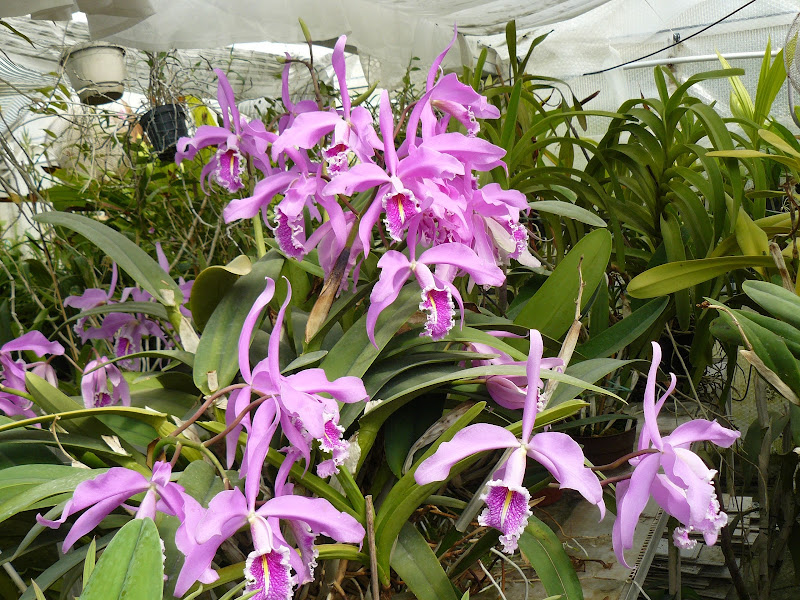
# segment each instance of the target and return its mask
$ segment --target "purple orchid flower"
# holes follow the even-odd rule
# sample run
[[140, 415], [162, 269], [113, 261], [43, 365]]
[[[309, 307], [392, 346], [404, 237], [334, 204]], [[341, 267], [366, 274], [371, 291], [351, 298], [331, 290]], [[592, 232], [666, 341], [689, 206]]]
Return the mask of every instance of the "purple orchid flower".
[[455, 324], [453, 297], [458, 302], [463, 322], [463, 302], [457, 288], [449, 281], [436, 276], [431, 272], [429, 265], [449, 265], [468, 274], [480, 285], [501, 285], [505, 278], [503, 272], [494, 264], [485, 263], [469, 247], [459, 243], [452, 242], [438, 245], [423, 252], [418, 259], [409, 260], [405, 255], [393, 250], [387, 251], [378, 262], [378, 266], [381, 270], [381, 275], [370, 296], [370, 304], [367, 315], [367, 329], [370, 340], [377, 347], [374, 337], [374, 330], [379, 314], [395, 301], [408, 278], [413, 272], [422, 288], [420, 310], [427, 311], [426, 332], [435, 340], [442, 339]]
[[305, 234], [305, 209], [318, 222], [322, 223], [323, 219], [317, 204], [324, 209], [342, 246], [345, 242], [346, 218], [335, 197], [326, 193], [324, 188], [327, 182], [321, 176], [321, 170], [310, 162], [304, 152], [290, 151], [295, 158], [295, 166], [286, 171], [280, 171], [268, 176], [257, 183], [252, 196], [231, 201], [224, 209], [223, 215], [226, 222], [253, 217], [261, 211], [266, 222], [266, 210], [276, 195], [283, 195], [283, 199], [274, 207], [274, 223], [270, 225], [282, 251], [288, 256], [300, 260], [307, 253]]
[[[234, 193], [243, 188], [242, 176], [245, 170], [245, 154], [259, 155], [258, 150], [266, 151], [266, 145], [275, 139], [275, 135], [265, 131], [263, 127], [251, 126], [241, 116], [237, 108], [233, 91], [224, 72], [219, 69], [215, 69], [218, 79], [218, 101], [222, 112], [223, 126], [201, 125], [193, 137], [182, 137], [178, 142], [175, 160], [178, 165], [185, 159], [192, 160], [200, 149], [210, 146], [218, 146], [217, 152], [201, 171], [201, 182], [211, 178], [230, 193]], [[261, 168], [268, 168], [262, 161]]]
[[290, 127], [284, 130], [272, 146], [272, 156], [276, 161], [281, 153], [291, 148], [310, 149], [319, 144], [323, 137], [333, 132], [332, 144], [323, 149], [323, 156], [326, 161], [330, 175], [334, 176], [346, 170], [349, 163], [350, 151], [362, 162], [370, 161], [375, 149], [380, 147], [380, 143], [374, 131], [372, 117], [367, 109], [361, 106], [352, 108], [346, 81], [346, 70], [344, 54], [347, 36], [342, 36], [337, 40], [332, 57], [332, 64], [338, 80], [342, 103], [341, 115], [338, 111], [311, 111], [298, 114]]
[[[115, 261], [112, 265], [112, 275], [110, 287], [107, 291], [99, 288], [89, 288], [85, 290], [81, 296], [69, 296], [63, 301], [64, 306], [72, 307], [84, 311], [107, 304], [113, 303], [112, 297], [118, 280], [118, 269]], [[76, 322], [74, 329], [81, 339], [84, 344], [91, 338], [90, 331], [86, 328], [88, 317], [81, 317]]]
[[528, 386], [522, 420], [522, 438], [517, 438], [508, 430], [498, 426], [482, 423], [468, 426], [456, 434], [451, 441], [443, 443], [436, 452], [422, 463], [414, 474], [416, 482], [422, 485], [446, 479], [453, 465], [462, 460], [479, 452], [504, 448], [514, 449], [511, 455], [492, 480], [482, 498], [488, 506], [478, 518], [481, 525], [494, 527], [502, 532], [501, 540], [504, 552], [511, 553], [516, 549], [519, 537], [527, 524], [528, 517], [532, 514], [528, 505], [530, 494], [522, 485], [526, 464], [526, 457], [531, 457], [545, 467], [563, 488], [575, 489], [590, 502], [598, 506], [602, 518], [605, 512], [601, 486], [595, 474], [584, 466], [584, 455], [579, 445], [566, 434], [555, 432], [543, 432], [533, 435], [533, 429], [538, 408], [540, 372], [543, 350], [541, 333], [532, 329], [530, 350], [527, 366]]
[[[499, 109], [489, 103], [485, 97], [479, 94], [470, 86], [460, 82], [454, 73], [446, 75], [436, 81], [436, 77], [439, 73], [441, 64], [457, 38], [457, 28], [454, 28], [454, 35], [447, 46], [432, 63], [426, 82], [426, 93], [417, 103], [409, 118], [407, 129], [408, 146], [416, 146], [417, 125], [422, 121], [423, 140], [444, 132], [449, 117], [454, 117], [467, 129], [469, 137], [473, 137], [481, 130], [476, 118], [499, 118], [500, 114]], [[445, 113], [446, 117], [439, 127], [433, 109], [435, 108]]]
[[32, 403], [24, 397], [14, 394], [12, 390], [27, 392], [25, 375], [28, 370], [48, 381], [52, 386], [57, 387], [57, 379], [54, 369], [46, 362], [27, 363], [21, 358], [14, 360], [12, 352], [30, 351], [41, 357], [48, 355], [64, 355], [64, 348], [59, 342], [49, 342], [45, 336], [37, 331], [31, 331], [3, 345], [0, 349], [0, 385], [10, 391], [0, 391], [0, 411], [9, 416], [19, 415], [31, 418], [36, 416], [32, 409]]
[[[529, 382], [527, 376], [507, 376], [493, 375], [486, 378], [486, 388], [493, 400], [499, 405], [512, 410], [523, 409], [526, 401]], [[465, 345], [467, 350], [481, 354], [499, 354], [496, 358], [472, 361], [473, 366], [502, 365], [522, 365], [522, 361], [515, 361], [507, 354], [487, 344], [471, 342]], [[553, 369], [563, 366], [563, 360], [557, 357], [540, 359], [540, 368]], [[496, 337], [520, 337], [509, 332], [501, 331], [489, 331], [490, 334]], [[543, 383], [540, 378], [535, 384], [539, 388], [543, 388]], [[537, 406], [537, 410], [543, 410], [541, 403]]]
[[328, 194], [348, 194], [378, 187], [376, 198], [361, 218], [359, 234], [365, 253], [369, 250], [372, 230], [383, 211], [386, 216], [384, 222], [391, 238], [397, 241], [404, 240], [404, 232], [412, 219], [426, 208], [423, 204], [429, 196], [429, 180], [448, 178], [464, 174], [464, 166], [458, 158], [432, 150], [426, 145], [420, 146], [412, 155], [399, 159], [394, 144], [394, 129], [392, 112], [388, 94], [385, 90], [381, 94], [379, 123], [383, 142], [386, 170], [373, 163], [358, 164], [333, 179], [325, 188]]
[[114, 467], [94, 479], [82, 482], [75, 489], [73, 496], [65, 506], [59, 520], [47, 520], [38, 513], [36, 517], [38, 523], [53, 529], [59, 528], [68, 517], [82, 510], [87, 509], [75, 522], [64, 540], [63, 551], [67, 552], [77, 540], [91, 531], [116, 508], [123, 506], [125, 501], [135, 495], [146, 492], [136, 512], [136, 518], [149, 518], [154, 519], [157, 511], [184, 519], [184, 504], [187, 496], [182, 486], [176, 483], [170, 482], [171, 468], [170, 463], [156, 462], [150, 479], [135, 471], [121, 467]]
[[[351, 516], [337, 510], [325, 499], [290, 495], [291, 487], [276, 484], [276, 496], [255, 508], [259, 485], [247, 486], [244, 494], [237, 488], [218, 493], [210, 502], [207, 511], [194, 507], [186, 516], [176, 535], [176, 543], [186, 557], [175, 588], [176, 595], [183, 595], [196, 580], [217, 579], [210, 567], [219, 545], [243, 527], [249, 525], [254, 549], [248, 556], [245, 568], [247, 582], [246, 592], [260, 590], [254, 597], [258, 600], [290, 600], [298, 578], [290, 572], [295, 571], [302, 583], [310, 579], [310, 563], [314, 561], [313, 538], [319, 533], [341, 542], [360, 543], [365, 535], [364, 527]], [[287, 543], [280, 530], [280, 520], [288, 522], [299, 532], [307, 532], [302, 538], [303, 557]], [[285, 478], [294, 460], [288, 457], [279, 473], [279, 479]], [[253, 473], [249, 477], [259, 480], [259, 474]]]
[[[263, 403], [257, 411], [273, 411], [264, 414], [263, 422], [270, 422], [270, 418], [279, 420], [283, 431], [291, 445], [298, 449], [309, 466], [312, 442], [317, 439], [320, 449], [332, 455], [318, 464], [316, 473], [323, 478], [335, 474], [348, 455], [349, 443], [342, 438], [343, 428], [338, 424], [339, 414], [337, 401], [347, 403], [358, 402], [368, 398], [362, 381], [356, 377], [342, 377], [330, 382], [323, 369], [309, 369], [286, 377], [280, 373], [279, 356], [280, 337], [285, 313], [291, 299], [291, 288], [287, 280], [287, 296], [278, 313], [269, 342], [267, 357], [250, 370], [249, 350], [250, 340], [261, 312], [274, 295], [274, 282], [268, 278], [266, 288], [256, 300], [245, 320], [240, 336], [238, 349], [241, 374], [248, 386], [239, 391], [233, 402], [229, 401], [226, 420], [230, 423], [248, 406], [253, 393], [274, 398], [274, 409], [267, 408], [270, 402]], [[258, 438], [259, 442], [251, 442], [261, 450], [246, 455], [246, 462], [242, 468], [242, 476], [260, 472], [274, 428], [265, 426], [259, 427], [253, 422], [250, 438]], [[227, 437], [229, 461], [232, 456], [241, 428], [237, 427]], [[247, 420], [243, 419], [242, 426], [247, 426]]]
[[[113, 348], [117, 357], [122, 357], [142, 351], [142, 339], [147, 336], [153, 336], [159, 338], [165, 345], [169, 343], [165, 333], [157, 323], [140, 314], [116, 313], [107, 314], [100, 327], [90, 332], [88, 336], [93, 339], [105, 339], [113, 342]], [[129, 370], [138, 370], [140, 366], [140, 358], [120, 360], [120, 365]]]
[[278, 131], [281, 133], [291, 126], [295, 120], [300, 114], [317, 111], [319, 108], [316, 102], [312, 100], [302, 100], [295, 104], [291, 101], [289, 89], [289, 75], [291, 64], [291, 57], [289, 53], [285, 53], [286, 60], [282, 74], [282, 101], [287, 113], [279, 118], [278, 125]]
[[119, 370], [107, 357], [103, 356], [91, 361], [85, 367], [81, 383], [81, 389], [85, 407], [92, 408], [112, 406], [121, 402], [125, 406], [130, 406], [131, 401], [129, 385]]
[[678, 547], [691, 548], [696, 543], [687, 536], [692, 530], [702, 533], [708, 546], [715, 543], [720, 529], [727, 523], [727, 515], [721, 511], [712, 481], [717, 471], [709, 468], [690, 448], [693, 442], [708, 441], [722, 447], [729, 447], [741, 436], [740, 432], [723, 427], [715, 421], [696, 419], [680, 425], [669, 435], [662, 438], [658, 429], [657, 415], [674, 388], [677, 378], [670, 372], [671, 382], [665, 393], [656, 401], [656, 377], [661, 358], [661, 350], [658, 343], [652, 341], [653, 357], [646, 385], [643, 405], [645, 420], [638, 444], [638, 450], [654, 449], [659, 452], [636, 457], [628, 461], [635, 467], [631, 478], [617, 484], [617, 518], [613, 527], [612, 540], [617, 559], [628, 568], [623, 551], [632, 548], [634, 531], [640, 516], [651, 495], [663, 510], [682, 523], [674, 532], [674, 542]]

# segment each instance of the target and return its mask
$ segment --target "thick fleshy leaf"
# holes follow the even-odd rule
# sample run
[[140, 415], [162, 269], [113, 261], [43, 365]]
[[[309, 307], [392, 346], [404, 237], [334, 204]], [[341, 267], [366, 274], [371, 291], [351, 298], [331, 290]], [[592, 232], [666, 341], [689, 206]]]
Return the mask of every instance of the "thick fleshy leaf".
[[652, 268], [635, 277], [629, 282], [627, 290], [632, 297], [639, 298], [652, 298], [665, 295], [694, 286], [737, 269], [775, 266], [772, 257], [760, 256], [724, 256], [709, 258], [672, 262]]
[[204, 269], [195, 279], [189, 304], [193, 320], [198, 329], [202, 331], [214, 310], [230, 287], [241, 277], [249, 273], [252, 268], [251, 260], [246, 255], [240, 255], [224, 266], [216, 265]]
[[581, 309], [588, 302], [603, 277], [610, 257], [612, 242], [610, 233], [604, 229], [598, 229], [583, 237], [558, 265], [542, 286], [522, 308], [513, 322], [531, 329], [538, 329], [544, 336], [558, 339], [563, 335], [574, 321], [575, 311], [575, 301], [578, 295], [579, 281], [578, 266], [580, 262], [584, 285]]
[[564, 600], [583, 600], [583, 595], [580, 583], [571, 562], [570, 558], [566, 553], [562, 544], [550, 528], [534, 516], [530, 516], [525, 530], [519, 538], [519, 546], [522, 553], [534, 568], [537, 575], [541, 580], [548, 594], [552, 596], [559, 596]]
[[183, 300], [183, 294], [178, 285], [158, 264], [137, 245], [122, 234], [92, 219], [75, 214], [52, 211], [37, 215], [33, 218], [38, 222], [65, 227], [83, 235], [110, 257], [120, 268], [126, 272], [145, 290], [165, 306], [179, 306]]
[[559, 215], [597, 227], [605, 227], [608, 225], [598, 215], [580, 206], [568, 202], [551, 200], [530, 202], [529, 205], [535, 211]]
[[248, 311], [264, 288], [265, 277], [278, 278], [284, 261], [278, 252], [273, 250], [269, 252], [252, 266], [251, 271], [234, 283], [214, 310], [206, 325], [195, 355], [193, 374], [195, 385], [207, 395], [231, 383], [239, 370], [238, 354], [237, 350], [240, 334]]
[[396, 547], [392, 553], [391, 565], [408, 587], [414, 596], [420, 600], [457, 600], [457, 596], [447, 575], [425, 539], [410, 522], [406, 522], [399, 534]]
[[101, 556], [90, 577], [79, 600], [150, 600], [161, 597], [163, 588], [164, 558], [157, 528], [151, 519], [133, 519], [120, 529]]

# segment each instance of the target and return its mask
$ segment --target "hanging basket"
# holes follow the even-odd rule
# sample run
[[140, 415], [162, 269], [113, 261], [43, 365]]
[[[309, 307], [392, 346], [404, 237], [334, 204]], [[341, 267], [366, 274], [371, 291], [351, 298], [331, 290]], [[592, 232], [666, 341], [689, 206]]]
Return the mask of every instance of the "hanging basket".
[[169, 104], [156, 107], [145, 113], [139, 121], [150, 143], [161, 160], [167, 162], [173, 161], [175, 156], [177, 143], [180, 138], [188, 135], [188, 130], [186, 122], [186, 114], [183, 107], [178, 104]]
[[69, 79], [72, 86], [78, 94], [81, 101], [88, 105], [99, 105], [118, 100], [122, 95], [124, 89], [125, 69], [125, 49], [120, 46], [104, 42], [88, 42], [73, 46], [63, 53], [60, 61]]

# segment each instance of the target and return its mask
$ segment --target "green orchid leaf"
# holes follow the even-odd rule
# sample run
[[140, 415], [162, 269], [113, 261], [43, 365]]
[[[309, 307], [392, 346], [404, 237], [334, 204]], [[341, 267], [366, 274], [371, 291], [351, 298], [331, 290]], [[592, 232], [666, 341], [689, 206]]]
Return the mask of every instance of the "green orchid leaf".
[[161, 598], [163, 590], [164, 560], [158, 531], [154, 522], [149, 518], [131, 520], [118, 531], [98, 561], [79, 600], [150, 600]]
[[397, 543], [392, 553], [391, 565], [417, 599], [421, 600], [458, 600], [458, 596], [447, 575], [425, 539], [410, 522], [406, 522], [397, 536]]
[[[104, 473], [107, 469], [77, 469], [70, 467], [65, 467], [70, 473], [63, 475], [64, 470], [58, 471], [52, 469], [57, 465], [24, 465], [3, 470], [3, 478], [0, 482], [0, 488], [17, 484], [7, 489], [23, 490], [0, 502], [0, 523], [25, 510], [29, 510], [34, 504], [64, 493], [73, 492], [76, 486], [85, 480], [92, 479]], [[45, 472], [62, 473], [62, 475], [34, 485], [20, 486], [20, 479], [15, 478], [21, 476], [23, 481], [29, 481], [34, 472]], [[43, 471], [44, 467], [50, 467], [50, 471]], [[10, 474], [6, 474], [5, 471], [14, 471]], [[50, 506], [59, 503], [54, 501]]]
[[648, 270], [635, 277], [629, 282], [627, 290], [630, 295], [635, 298], [652, 298], [665, 295], [694, 286], [737, 269], [775, 266], [772, 257], [758, 256], [724, 256], [719, 257], [673, 262], [658, 266]]
[[204, 394], [209, 394], [231, 383], [239, 370], [238, 353], [238, 341], [246, 317], [255, 300], [265, 289], [265, 278], [269, 277], [275, 280], [279, 277], [284, 260], [276, 251], [270, 251], [252, 266], [251, 271], [246, 275], [242, 276], [231, 286], [217, 305], [207, 322], [195, 354], [193, 374], [195, 384]]
[[197, 277], [193, 285], [189, 305], [194, 323], [201, 332], [204, 328], [217, 306], [231, 286], [242, 276], [247, 275], [252, 269], [252, 263], [246, 255], [240, 255], [224, 266], [216, 265], [204, 269]]
[[75, 214], [52, 211], [37, 215], [33, 218], [38, 222], [67, 228], [84, 236], [113, 260], [145, 290], [164, 306], [177, 307], [183, 302], [183, 295], [177, 283], [161, 268], [157, 262], [132, 241], [122, 234], [92, 219]]
[[[88, 544], [80, 548], [73, 549], [49, 567], [40, 575], [34, 581], [41, 591], [46, 591], [68, 573], [78, 567], [85, 559], [92, 544]], [[96, 550], [100, 550], [106, 547], [110, 542], [115, 534], [110, 534], [98, 539], [97, 539], [94, 546]], [[32, 585], [18, 600], [36, 600], [36, 594], [35, 589]]]
[[[593, 383], [621, 368], [635, 361], [631, 360], [620, 360], [608, 358], [601, 358], [597, 359], [590, 359], [571, 365], [566, 369], [565, 373], [580, 380]], [[574, 399], [583, 390], [577, 386], [559, 385], [555, 390], [547, 406], [554, 407], [566, 401]]]
[[[419, 486], [414, 479], [414, 474], [421, 463], [435, 452], [441, 444], [452, 439], [456, 433], [471, 423], [485, 407], [485, 403], [481, 402], [474, 405], [464, 412], [436, 441], [430, 448], [417, 459], [409, 470], [392, 488], [379, 509], [375, 522], [377, 560], [382, 573], [389, 573], [390, 556], [395, 541], [411, 515], [426, 499], [441, 486], [441, 481]], [[450, 477], [454, 476], [475, 461], [478, 457], [469, 457], [456, 464], [451, 470]]]
[[549, 527], [534, 516], [529, 516], [528, 524], [519, 539], [519, 546], [522, 553], [534, 568], [538, 577], [542, 582], [547, 593], [551, 595], [560, 595], [563, 600], [584, 600], [581, 586], [570, 559], [566, 553], [561, 542]]
[[581, 271], [585, 287], [583, 292], [581, 310], [585, 306], [604, 276], [611, 253], [612, 241], [611, 235], [606, 229], [597, 229], [583, 237], [572, 249], [558, 265], [542, 286], [521, 309], [514, 322], [529, 329], [538, 329], [543, 335], [556, 339], [560, 338], [573, 323], [575, 315], [575, 303], [578, 295], [579, 283], [578, 265], [581, 264]]
[[775, 317], [791, 325], [796, 328], [800, 329], [800, 298], [794, 293], [785, 289], [781, 286], [764, 281], [748, 281], [743, 283], [742, 288], [747, 295]]
[[593, 337], [583, 344], [576, 347], [576, 352], [587, 358], [603, 358], [611, 355], [626, 347], [645, 333], [664, 311], [669, 303], [669, 298], [655, 298], [639, 308], [612, 326]]
[[607, 227], [607, 223], [596, 214], [580, 206], [568, 202], [551, 200], [529, 202], [529, 207], [536, 211], [554, 214], [565, 217], [597, 227]]

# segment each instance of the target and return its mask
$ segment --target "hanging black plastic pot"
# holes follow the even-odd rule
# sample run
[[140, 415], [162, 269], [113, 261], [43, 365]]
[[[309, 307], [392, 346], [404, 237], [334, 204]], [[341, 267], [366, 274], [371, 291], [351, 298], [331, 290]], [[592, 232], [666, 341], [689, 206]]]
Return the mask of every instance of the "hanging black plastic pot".
[[150, 143], [161, 160], [167, 162], [173, 161], [175, 156], [177, 143], [180, 137], [188, 136], [188, 130], [186, 122], [186, 114], [182, 106], [178, 104], [169, 104], [158, 106], [145, 113], [140, 119], [140, 123]]

